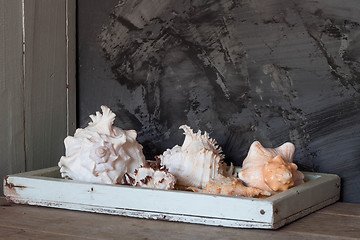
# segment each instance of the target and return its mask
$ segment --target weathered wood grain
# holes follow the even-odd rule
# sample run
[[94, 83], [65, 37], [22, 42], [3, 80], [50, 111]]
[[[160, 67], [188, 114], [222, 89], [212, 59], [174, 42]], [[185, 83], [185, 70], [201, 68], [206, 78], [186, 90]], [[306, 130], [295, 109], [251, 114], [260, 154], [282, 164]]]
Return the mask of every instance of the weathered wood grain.
[[340, 214], [332, 215], [321, 213], [312, 214], [305, 218], [301, 219], [293, 225], [283, 227], [283, 231], [291, 233], [301, 233], [305, 231], [305, 230], [309, 232], [309, 235], [318, 236], [332, 236], [335, 238], [340, 238], [344, 236], [355, 239], [360, 239], [360, 215], [352, 216]]
[[323, 209], [319, 211], [319, 213], [333, 215], [339, 215], [356, 217], [360, 218], [360, 204], [357, 204], [346, 203], [339, 205], [340, 204], [335, 204]]
[[[24, 127], [24, 90], [22, 46], [22, 18], [21, 1], [16, 1], [0, 0], [0, 131], [1, 135], [0, 140], [0, 180], [7, 174], [25, 171]], [[2, 194], [2, 186], [0, 186], [0, 194]]]
[[67, 130], [67, 81], [74, 81], [67, 77], [67, 64], [68, 60], [66, 30], [66, 0], [28, 0], [24, 1], [25, 37], [25, 120], [26, 165], [27, 170], [37, 169], [56, 165], [60, 157], [64, 152], [63, 140], [66, 136]]
[[63, 240], [64, 238], [71, 239], [97, 239], [95, 238], [84, 238], [80, 236], [75, 236], [66, 234], [56, 233], [50, 233], [46, 231], [39, 231], [33, 228], [32, 229], [28, 228], [20, 228], [15, 225], [16, 226], [10, 225], [3, 225], [5, 226], [0, 226], [0, 231], [2, 240], [3, 239], [11, 240], [26, 239], [46, 239], [59, 240]]
[[76, 1], [72, 0], [66, 0], [66, 42], [67, 54], [66, 58], [67, 62], [66, 61], [67, 72], [67, 110], [67, 135], [73, 135], [76, 129]]
[[76, 2], [69, 0], [28, 0], [23, 2], [19, 0], [14, 1], [0, 0], [0, 131], [2, 135], [0, 139], [0, 178], [7, 174], [14, 173], [56, 165], [60, 157], [64, 152], [63, 140], [66, 135], [74, 132], [76, 123], [76, 66], [75, 62], [76, 46]]
[[[0, 235], [9, 228], [19, 237], [33, 234], [37, 234], [37, 239], [49, 239], [48, 236], [59, 236], [75, 239], [136, 239], [164, 239], [168, 240], [179, 239], [232, 239], [236, 240], [251, 239], [295, 239], [360, 239], [355, 234], [359, 232], [360, 225], [351, 224], [351, 227], [346, 226], [354, 219], [352, 217], [339, 219], [335, 216], [330, 216], [323, 218], [321, 213], [314, 213], [285, 227], [278, 230], [260, 230], [238, 229], [197, 225], [191, 224], [149, 220], [74, 211], [14, 205], [10, 206], [0, 207]], [[342, 203], [336, 203], [335, 205], [344, 210], [349, 206], [342, 205]], [[320, 232], [317, 228], [323, 229]], [[333, 223], [337, 223], [336, 227]], [[345, 229], [349, 231], [342, 231]]]

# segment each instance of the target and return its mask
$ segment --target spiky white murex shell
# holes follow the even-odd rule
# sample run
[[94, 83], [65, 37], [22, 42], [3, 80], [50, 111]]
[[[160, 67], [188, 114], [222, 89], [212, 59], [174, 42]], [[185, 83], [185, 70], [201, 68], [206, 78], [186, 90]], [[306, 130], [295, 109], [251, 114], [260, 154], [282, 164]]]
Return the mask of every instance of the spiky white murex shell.
[[96, 115], [90, 115], [92, 122], [84, 129], [78, 128], [73, 136], [66, 137], [64, 141], [66, 152], [65, 156], [62, 156], [58, 164], [60, 168], [61, 176], [66, 178], [70, 178], [74, 180], [97, 183], [113, 184], [120, 180], [126, 172], [132, 172], [141, 165], [145, 165], [145, 158], [142, 151], [142, 146], [136, 140], [137, 134], [135, 130], [123, 130], [112, 125], [116, 116], [107, 106], [101, 106], [102, 114], [96, 111]]
[[167, 149], [163, 154], [159, 156], [162, 165], [166, 166], [169, 172], [175, 176], [178, 185], [199, 187], [200, 188], [204, 188], [211, 179], [215, 179], [221, 176], [228, 176], [232, 174], [232, 167], [228, 168], [223, 161], [222, 149], [217, 144], [216, 140], [209, 138], [209, 134], [206, 132], [202, 135], [200, 129], [196, 134], [189, 126], [183, 125], [179, 128], [184, 130], [185, 138], [182, 146], [175, 145], [172, 149]]

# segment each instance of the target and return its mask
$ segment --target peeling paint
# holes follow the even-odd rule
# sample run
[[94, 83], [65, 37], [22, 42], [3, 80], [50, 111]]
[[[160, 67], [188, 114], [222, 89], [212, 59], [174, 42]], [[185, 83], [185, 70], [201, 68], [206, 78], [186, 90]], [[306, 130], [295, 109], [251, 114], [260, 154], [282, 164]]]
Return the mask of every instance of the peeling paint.
[[[339, 199], [339, 188], [340, 180], [338, 176], [329, 174], [311, 173], [305, 173], [306, 182], [289, 190], [264, 199], [254, 199], [230, 196], [223, 196], [190, 192], [180, 190], [168, 191], [153, 189], [140, 188], [117, 185], [99, 184], [95, 186], [91, 183], [83, 183], [50, 177], [39, 178], [37, 171], [13, 175], [10, 178], [19, 185], [25, 186], [31, 191], [22, 191], [16, 192], [6, 191], [5, 195], [10, 202], [22, 204], [68, 209], [126, 216], [159, 220], [164, 220], [242, 228], [269, 228], [276, 229], [299, 218], [335, 202]], [[41, 170], [51, 176], [55, 168], [50, 168]], [[219, 206], [219, 203], [222, 207], [209, 212], [207, 206]], [[244, 206], [234, 212], [234, 205]], [[148, 204], [153, 203], [161, 202], [161, 204]], [[288, 206], [288, 202], [295, 203]], [[139, 200], [145, 198], [149, 201]], [[237, 167], [236, 172], [241, 171]], [[276, 209], [283, 209], [277, 212]]]

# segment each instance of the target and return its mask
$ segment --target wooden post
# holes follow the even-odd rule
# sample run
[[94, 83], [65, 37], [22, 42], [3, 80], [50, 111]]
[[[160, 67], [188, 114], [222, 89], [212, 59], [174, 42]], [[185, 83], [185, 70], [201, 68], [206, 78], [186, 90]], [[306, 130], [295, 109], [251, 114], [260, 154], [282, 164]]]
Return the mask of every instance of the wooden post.
[[24, 89], [23, 68], [22, 45], [22, 6], [21, 1], [16, 1], [0, 0], [0, 130], [1, 134], [0, 141], [0, 175], [1, 179], [9, 173], [21, 172], [25, 170], [25, 151], [24, 138], [25, 134], [24, 115]]
[[16, 0], [12, 1], [0, 0], [0, 100], [0, 129], [3, 135], [1, 139], [0, 177], [12, 173], [48, 167], [56, 165], [64, 151], [63, 139], [75, 130], [76, 116], [76, 109], [75, 54], [76, 50], [75, 37], [75, 0]]

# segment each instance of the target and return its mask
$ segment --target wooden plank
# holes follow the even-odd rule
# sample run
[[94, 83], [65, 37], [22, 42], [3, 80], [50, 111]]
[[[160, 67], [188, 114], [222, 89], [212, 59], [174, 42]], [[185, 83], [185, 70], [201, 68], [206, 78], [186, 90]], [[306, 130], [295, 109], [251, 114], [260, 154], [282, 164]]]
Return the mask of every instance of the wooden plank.
[[67, 130], [67, 92], [66, 88], [67, 80], [67, 66], [66, 19], [66, 0], [25, 0], [24, 5], [25, 31], [25, 107], [25, 138], [27, 162], [26, 163], [27, 170], [37, 169], [46, 167], [55, 166], [64, 152], [64, 146], [63, 141], [66, 136]]
[[[25, 171], [24, 129], [24, 87], [23, 74], [22, 35], [22, 10], [21, 1], [16, 1], [0, 0], [0, 111], [1, 115], [0, 120], [0, 130], [1, 134], [0, 141], [0, 151], [1, 155], [0, 162], [0, 180], [7, 174]], [[0, 186], [0, 196], [2, 193], [2, 186]]]
[[5, 198], [0, 196], [0, 206], [7, 206], [11, 204], [10, 202], [5, 199]]
[[346, 203], [337, 203], [330, 206], [319, 211], [319, 213], [333, 215], [340, 215], [347, 216], [360, 217], [360, 204]]
[[12, 239], [16, 240], [21, 239], [44, 239], [63, 240], [64, 238], [73, 239], [96, 239], [94, 238], [82, 238], [84, 237], [55, 233], [57, 234], [47, 232], [45, 231], [37, 231], [33, 229], [27, 228], [19, 228], [15, 225], [16, 226], [10, 225], [0, 225], [0, 231], [2, 240], [3, 239], [11, 240]]
[[[12, 226], [17, 228], [54, 234], [67, 234], [73, 238], [77, 237], [103, 239], [112, 239], [116, 238], [125, 240], [130, 239], [164, 239], [168, 240], [175, 239], [235, 239], [239, 240], [246, 239], [276, 239], [280, 240], [295, 239], [359, 239], [355, 237], [351, 237], [357, 232], [342, 232], [343, 235], [330, 235], [334, 232], [320, 232], [315, 228], [321, 224], [324, 230], [334, 228], [330, 221], [335, 221], [336, 217], [330, 217], [324, 222], [315, 222], [317, 217], [311, 218], [315, 213], [296, 222], [278, 230], [260, 230], [240, 229], [206, 226], [182, 223], [178, 223], [131, 218], [116, 216], [64, 210], [14, 205], [0, 208], [0, 226]], [[347, 220], [343, 222], [338, 221], [338, 228], [342, 229], [345, 227]], [[0, 228], [0, 235], [5, 231]], [[313, 224], [312, 228], [304, 228]], [[46, 239], [40, 235], [38, 239]]]
[[66, 0], [66, 29], [67, 51], [67, 65], [66, 63], [67, 69], [67, 135], [73, 135], [76, 129], [76, 1], [72, 0]]
[[[64, 0], [40, 1], [30, 0], [24, 1], [24, 9], [21, 1], [12, 1], [0, 0], [0, 111], [3, 116], [0, 120], [0, 130], [2, 134], [0, 141], [0, 151], [2, 156], [0, 160], [0, 179], [5, 175], [31, 169], [41, 168], [55, 165], [64, 151], [63, 140], [67, 133], [72, 133], [75, 128], [76, 116], [75, 47], [75, 1]], [[25, 43], [24, 54], [23, 56], [23, 39]]]
[[338, 238], [344, 237], [348, 238], [359, 239], [360, 237], [360, 217], [358, 216], [331, 215], [320, 213], [312, 214], [305, 218], [301, 219], [293, 224], [284, 227], [283, 231], [294, 233], [301, 233], [307, 231], [315, 236], [332, 236]]

